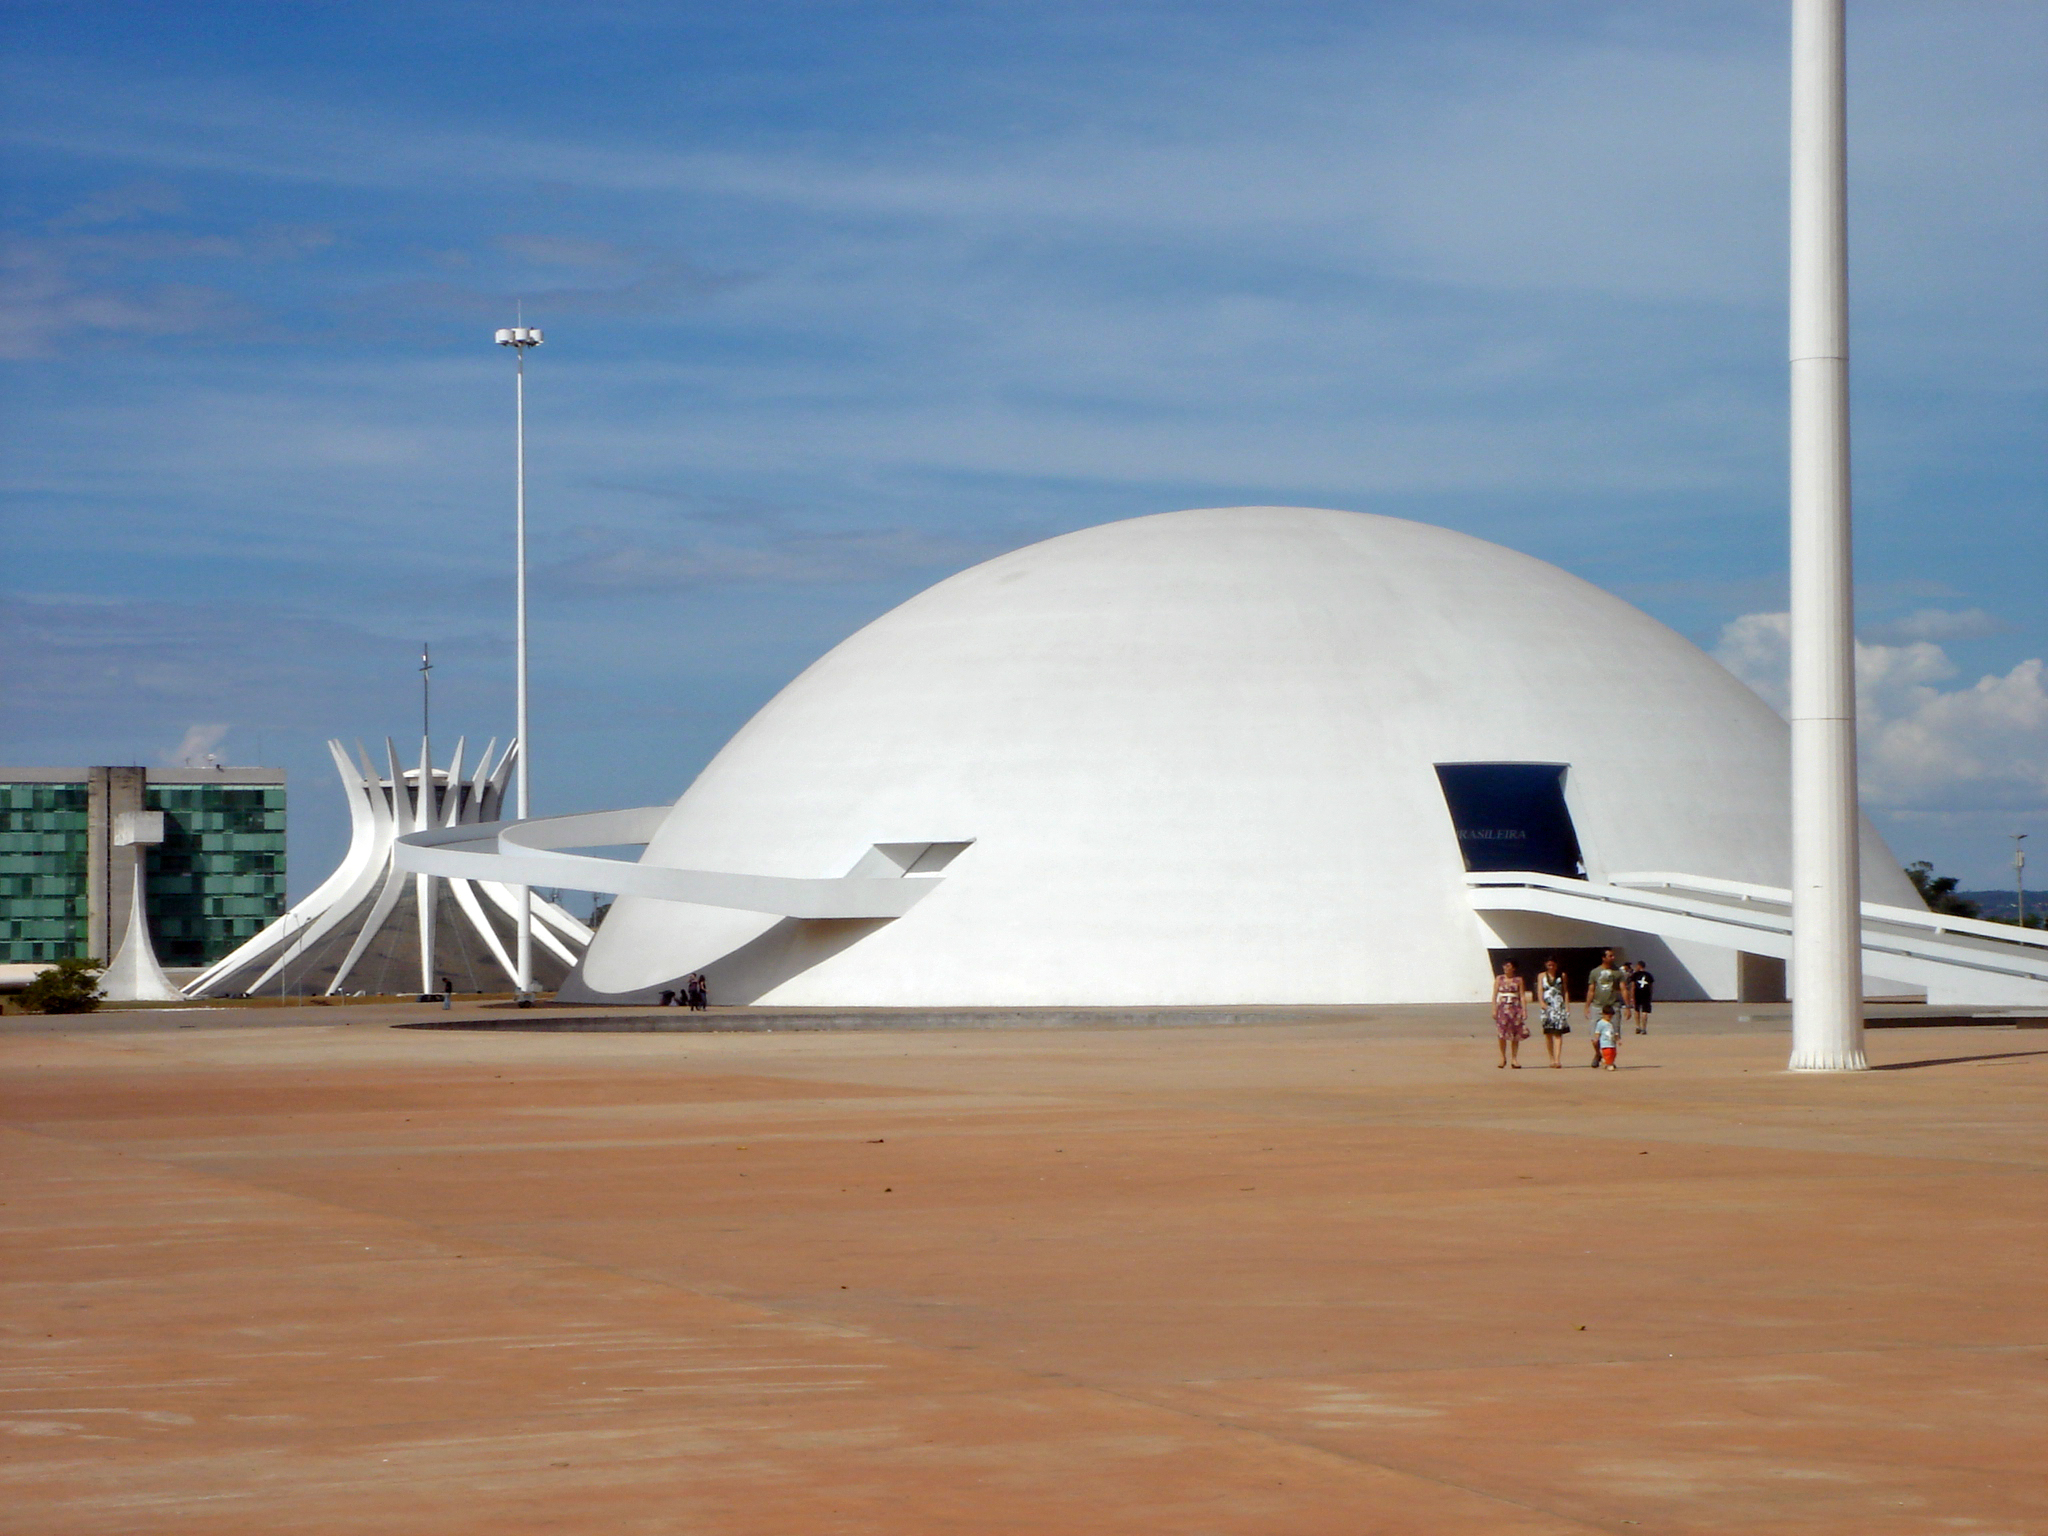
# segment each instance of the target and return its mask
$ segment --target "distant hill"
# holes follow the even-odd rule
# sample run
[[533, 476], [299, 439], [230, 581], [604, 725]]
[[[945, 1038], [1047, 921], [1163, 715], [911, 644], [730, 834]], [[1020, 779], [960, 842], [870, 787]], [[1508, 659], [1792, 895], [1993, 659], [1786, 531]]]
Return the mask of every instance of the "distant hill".
[[[2010, 887], [2003, 890], [1958, 890], [1954, 894], [1977, 905], [1983, 918], [1995, 921], [2011, 921], [2016, 913], [2015, 891]], [[2039, 919], [2041, 915], [2048, 912], [2048, 890], [2029, 889], [2026, 893], [2026, 910], [2030, 919]]]

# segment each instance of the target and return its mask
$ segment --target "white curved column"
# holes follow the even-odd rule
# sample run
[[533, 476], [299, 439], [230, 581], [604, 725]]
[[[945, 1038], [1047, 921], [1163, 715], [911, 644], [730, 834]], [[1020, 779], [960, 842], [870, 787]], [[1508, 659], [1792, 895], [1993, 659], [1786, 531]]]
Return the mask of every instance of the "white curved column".
[[516, 985], [516, 965], [487, 916], [479, 900], [476, 883], [459, 879], [451, 879], [448, 886], [458, 905], [510, 984]]
[[[533, 941], [573, 968], [580, 956], [554, 929], [559, 928], [565, 933], [571, 931], [561, 925], [575, 921], [551, 903], [536, 897], [531, 900], [530, 907], [536, 920], [531, 930]], [[470, 881], [482, 898], [488, 898], [490, 904], [516, 922], [520, 912], [519, 888], [494, 881]], [[578, 939], [577, 944], [587, 946], [588, 939]], [[516, 969], [508, 974], [516, 975]]]
[[[342, 784], [350, 815], [351, 835], [342, 863], [315, 890], [279, 918], [213, 964], [185, 986], [186, 997], [206, 997], [221, 980], [273, 951], [289, 946], [294, 952], [323, 936], [350, 911], [370, 887], [385, 849], [380, 845], [374, 800], [381, 799], [374, 789], [374, 776], [358, 769], [339, 740], [329, 740], [328, 746]], [[275, 966], [246, 989], [253, 992], [275, 971]]]
[[131, 912], [122, 943], [100, 979], [101, 989], [110, 1001], [182, 1001], [184, 995], [169, 981], [156, 957], [148, 930], [145, 895], [147, 860], [138, 857], [132, 888]]

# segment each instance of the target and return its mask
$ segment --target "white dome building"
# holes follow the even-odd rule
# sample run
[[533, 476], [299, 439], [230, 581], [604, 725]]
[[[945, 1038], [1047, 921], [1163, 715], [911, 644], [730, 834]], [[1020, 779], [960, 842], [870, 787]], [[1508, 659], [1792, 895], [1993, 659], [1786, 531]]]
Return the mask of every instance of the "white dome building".
[[[1286, 507], [1174, 512], [1096, 527], [1021, 549], [947, 579], [867, 626], [809, 668], [752, 718], [665, 816], [643, 861], [671, 868], [807, 878], [944, 871], [926, 896], [898, 918], [793, 918], [628, 895], [617, 901], [561, 996], [588, 1001], [647, 1000], [701, 969], [715, 1002], [829, 1006], [1341, 1004], [1480, 1000], [1502, 949], [1591, 951], [1609, 942], [1650, 963], [1663, 998], [1737, 995], [1738, 951], [1539, 911], [1480, 910], [1467, 871], [1527, 869], [1602, 883], [1628, 871], [1667, 871], [1776, 888], [1789, 883], [1786, 725], [1702, 650], [1619, 599], [1546, 563], [1462, 534], [1390, 517]], [[1894, 858], [1865, 826], [1866, 899], [1919, 907]]]

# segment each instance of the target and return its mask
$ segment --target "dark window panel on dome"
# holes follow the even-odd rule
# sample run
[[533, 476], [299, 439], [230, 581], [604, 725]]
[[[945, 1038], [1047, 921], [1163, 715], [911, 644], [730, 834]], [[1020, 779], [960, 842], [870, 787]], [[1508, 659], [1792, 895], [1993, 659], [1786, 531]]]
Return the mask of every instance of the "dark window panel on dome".
[[1586, 876], [1582, 853], [1564, 793], [1567, 764], [1492, 762], [1435, 765], [1467, 872], [1527, 872], [1579, 878]]

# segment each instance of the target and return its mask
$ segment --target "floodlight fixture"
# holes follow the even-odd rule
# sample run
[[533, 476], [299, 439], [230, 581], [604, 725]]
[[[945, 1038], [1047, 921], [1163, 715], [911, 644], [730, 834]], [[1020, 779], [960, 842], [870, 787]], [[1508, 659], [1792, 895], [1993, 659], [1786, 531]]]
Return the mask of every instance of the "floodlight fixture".
[[2026, 861], [2023, 845], [2029, 834], [2022, 832], [2009, 835], [2015, 843], [2013, 859], [2015, 875], [2015, 919], [2023, 930], [2026, 925], [2026, 895], [2024, 873]]

